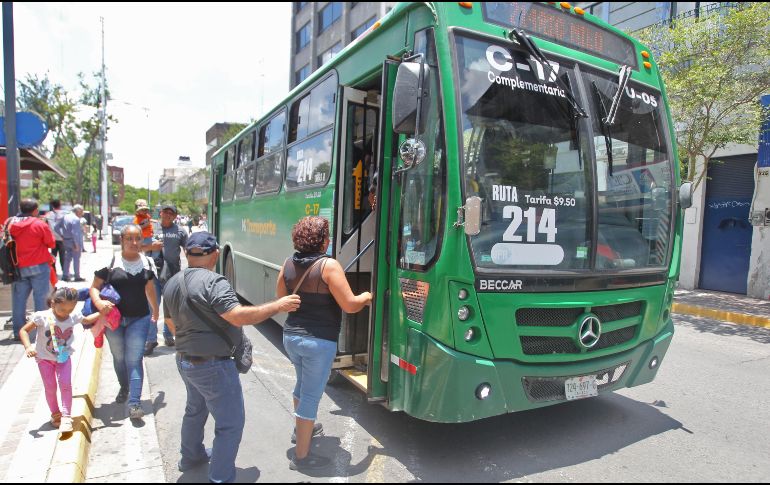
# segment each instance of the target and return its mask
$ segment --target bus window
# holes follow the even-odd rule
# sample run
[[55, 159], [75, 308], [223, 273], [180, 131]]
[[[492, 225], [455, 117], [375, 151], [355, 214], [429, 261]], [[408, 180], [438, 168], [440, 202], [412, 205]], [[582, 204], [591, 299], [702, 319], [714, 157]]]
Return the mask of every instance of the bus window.
[[283, 144], [283, 138], [286, 115], [284, 111], [277, 115], [261, 128], [259, 140], [259, 159], [256, 164], [256, 171], [255, 194], [274, 192], [280, 188], [282, 178]]
[[289, 147], [286, 172], [286, 184], [288, 188], [301, 188], [312, 186], [324, 185], [328, 180], [331, 169], [332, 157], [332, 138], [333, 130], [328, 130]]
[[254, 188], [254, 143], [256, 131], [253, 131], [246, 135], [247, 136], [238, 142], [238, 166], [236, 179], [235, 194], [236, 198], [247, 198], [251, 196]]
[[337, 85], [337, 75], [333, 74], [313, 88], [311, 92], [299, 101], [293, 104], [291, 110], [288, 143], [300, 140], [332, 124], [334, 120]]
[[229, 201], [233, 198], [235, 186], [235, 160], [236, 150], [235, 146], [231, 146], [225, 153], [224, 160], [224, 168], [222, 182], [222, 201]]

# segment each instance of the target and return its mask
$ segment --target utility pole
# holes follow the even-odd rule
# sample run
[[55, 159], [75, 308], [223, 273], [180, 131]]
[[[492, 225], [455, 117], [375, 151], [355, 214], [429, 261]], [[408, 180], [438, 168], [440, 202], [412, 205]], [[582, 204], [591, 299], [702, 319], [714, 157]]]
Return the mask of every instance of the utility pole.
[[7, 160], [8, 204], [8, 216], [14, 216], [19, 212], [20, 202], [20, 159], [17, 144], [16, 121], [15, 63], [14, 48], [13, 13], [13, 2], [2, 2], [3, 41], [4, 61], [5, 107], [6, 155]]
[[101, 91], [101, 144], [100, 177], [101, 190], [100, 203], [100, 212], [102, 216], [102, 225], [101, 230], [106, 232], [106, 226], [109, 219], [108, 177], [106, 154], [107, 108], [106, 83], [104, 55], [104, 18], [100, 17], [101, 24], [102, 44]]

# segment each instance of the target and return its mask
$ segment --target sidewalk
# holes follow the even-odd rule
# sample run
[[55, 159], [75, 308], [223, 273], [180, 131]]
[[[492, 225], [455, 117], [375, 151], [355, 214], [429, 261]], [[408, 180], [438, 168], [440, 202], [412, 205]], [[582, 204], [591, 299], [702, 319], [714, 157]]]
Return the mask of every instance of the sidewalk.
[[690, 290], [678, 289], [675, 293], [674, 301], [672, 308], [672, 313], [686, 314], [738, 324], [751, 325], [759, 327], [770, 328], [770, 301], [756, 299], [742, 295], [705, 290]]
[[[2, 322], [0, 326], [0, 400], [3, 412], [0, 416], [0, 482], [79, 482], [84, 480], [92, 429], [91, 424], [102, 356], [102, 351], [94, 348], [91, 334], [77, 327], [75, 333], [72, 373], [73, 397], [72, 413], [75, 431], [61, 436], [49, 422], [50, 414], [45, 398], [41, 379], [34, 359], [25, 358], [21, 344], [11, 340], [11, 327], [5, 325], [7, 317], [0, 317]], [[74, 288], [89, 287], [95, 270], [109, 263], [113, 249], [109, 234], [102, 240], [97, 240], [97, 252], [93, 254], [91, 244], [86, 245], [88, 252], [81, 255], [81, 275], [88, 281], [80, 283], [67, 283]], [[11, 313], [4, 303], [0, 309], [0, 313]], [[28, 312], [33, 309], [30, 302]]]

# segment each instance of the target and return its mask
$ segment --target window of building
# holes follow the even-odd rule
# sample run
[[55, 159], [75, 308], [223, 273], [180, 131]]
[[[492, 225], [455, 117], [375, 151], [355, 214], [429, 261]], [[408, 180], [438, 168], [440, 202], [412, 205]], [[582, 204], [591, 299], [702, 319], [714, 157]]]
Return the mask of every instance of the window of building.
[[342, 2], [329, 2], [319, 13], [319, 21], [318, 23], [319, 27], [318, 34], [322, 33], [341, 17], [342, 13]]
[[296, 52], [301, 51], [305, 46], [309, 44], [311, 35], [310, 24], [308, 21], [300, 30], [295, 33], [296, 39], [295, 37]]
[[311, 65], [307, 64], [301, 68], [297, 71], [295, 73], [295, 85], [299, 84], [307, 78], [310, 74], [310, 66]]
[[328, 62], [335, 55], [342, 50], [342, 42], [338, 42], [329, 49], [325, 51], [320, 55], [318, 57], [318, 67], [320, 67]]
[[294, 2], [294, 8], [295, 13], [299, 12], [309, 3], [307, 2]]
[[610, 2], [597, 2], [586, 7], [585, 10], [602, 20], [609, 23]]
[[356, 39], [374, 24], [376, 20], [376, 17], [371, 17], [371, 18], [352, 31], [351, 36], [351, 41]]

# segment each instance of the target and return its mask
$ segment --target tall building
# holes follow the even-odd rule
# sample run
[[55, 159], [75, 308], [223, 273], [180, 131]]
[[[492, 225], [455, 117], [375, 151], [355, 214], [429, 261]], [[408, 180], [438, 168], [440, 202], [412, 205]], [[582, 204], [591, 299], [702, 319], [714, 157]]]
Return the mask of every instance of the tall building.
[[123, 167], [112, 166], [108, 165], [107, 168], [109, 176], [109, 179], [112, 185], [117, 185], [117, 191], [112, 190], [110, 193], [110, 199], [111, 211], [118, 210], [125, 197], [124, 171]]
[[231, 123], [223, 122], [221, 123], [216, 123], [209, 128], [206, 132], [206, 152], [205, 157], [206, 165], [208, 168], [211, 164], [213, 154], [224, 144], [223, 137], [226, 133], [235, 123]]
[[343, 48], [385, 15], [397, 2], [293, 2], [290, 74], [290, 90], [296, 86]]

